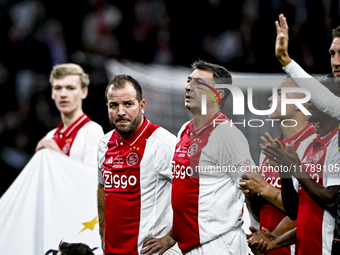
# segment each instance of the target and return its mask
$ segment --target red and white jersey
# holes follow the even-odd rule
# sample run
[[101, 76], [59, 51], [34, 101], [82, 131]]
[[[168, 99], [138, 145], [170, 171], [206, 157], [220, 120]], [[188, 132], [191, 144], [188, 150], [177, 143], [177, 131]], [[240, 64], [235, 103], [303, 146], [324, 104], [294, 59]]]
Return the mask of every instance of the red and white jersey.
[[[298, 214], [296, 222], [297, 231], [296, 238], [296, 247], [297, 255], [301, 255], [305, 254], [312, 255], [326, 255], [331, 254], [332, 243], [333, 239], [335, 223], [335, 219], [330, 213], [319, 206], [308, 194], [301, 186], [299, 193], [299, 203]], [[312, 143], [307, 143], [303, 142], [300, 146], [304, 146], [306, 149], [301, 163], [303, 167], [317, 183], [325, 187], [336, 186], [340, 186], [340, 172], [339, 170], [340, 154], [338, 150], [338, 127], [321, 139], [320, 135], [314, 139]]]
[[174, 216], [172, 233], [180, 248], [184, 253], [215, 239], [228, 232], [232, 235], [235, 230], [240, 229], [243, 223], [242, 212], [245, 199], [243, 193], [238, 187], [239, 179], [246, 166], [254, 165], [249, 149], [248, 142], [240, 130], [230, 123], [226, 116], [219, 111], [204, 127], [193, 130], [193, 121], [184, 124], [178, 135], [178, 141], [172, 163], [173, 178], [172, 191], [172, 204]]
[[98, 149], [98, 181], [104, 186], [105, 196], [105, 253], [110, 254], [125, 254], [134, 255], [141, 254], [143, 243], [152, 238], [158, 238], [163, 236], [170, 231], [172, 224], [171, 193], [171, 181], [172, 177], [171, 168], [171, 160], [174, 152], [175, 144], [175, 136], [163, 128], [155, 125], [145, 118], [143, 124], [133, 136], [127, 139], [120, 139], [118, 132], [114, 130], [106, 134], [100, 142]]
[[[273, 231], [281, 221], [286, 215], [277, 209], [272, 205], [268, 202], [261, 207], [260, 214], [260, 227], [264, 227], [270, 230], [268, 231]], [[301, 142], [307, 140], [309, 144], [316, 136], [316, 130], [312, 123], [310, 123], [302, 130], [291, 138], [282, 141], [282, 134], [276, 139], [280, 140], [284, 144], [288, 143], [289, 144], [295, 140], [295, 148], [301, 160], [305, 150], [298, 149]], [[260, 161], [261, 168], [261, 173], [268, 183], [277, 188], [281, 190], [281, 183], [280, 176], [278, 170], [265, 164], [269, 162], [267, 157], [261, 152], [259, 163]], [[269, 254], [278, 255], [286, 255], [293, 254], [290, 246], [286, 246], [279, 249], [274, 250]]]
[[96, 159], [98, 145], [100, 140], [104, 134], [102, 127], [95, 122], [93, 122], [85, 113], [80, 117], [69, 127], [63, 132], [59, 131], [63, 128], [63, 121], [58, 126], [58, 127], [48, 132], [45, 138], [50, 139], [54, 139], [60, 148], [64, 153], [66, 155], [92, 165], [95, 166], [97, 165], [97, 157]]

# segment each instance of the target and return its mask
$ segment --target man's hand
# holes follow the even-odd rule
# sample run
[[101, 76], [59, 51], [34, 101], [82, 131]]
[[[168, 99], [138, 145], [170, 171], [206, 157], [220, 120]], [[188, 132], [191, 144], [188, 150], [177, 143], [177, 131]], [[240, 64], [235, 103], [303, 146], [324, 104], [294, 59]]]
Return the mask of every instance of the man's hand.
[[265, 251], [267, 247], [267, 243], [262, 239], [261, 239], [257, 236], [257, 232], [261, 230], [255, 228], [252, 226], [249, 227], [249, 228], [252, 233], [250, 235], [246, 234], [247, 239], [248, 241], [248, 245], [251, 249], [254, 254], [257, 254]]
[[144, 243], [143, 246], [142, 254], [150, 255], [155, 252], [159, 251], [159, 253], [157, 254], [161, 255], [167, 250], [176, 244], [176, 242], [170, 235], [170, 231], [169, 233], [161, 238], [153, 238]]
[[[293, 170], [298, 169], [298, 168], [301, 164], [300, 160], [297, 153], [296, 153], [294, 149], [295, 145], [295, 141], [293, 141], [290, 145], [286, 144], [286, 149], [281, 149], [284, 147], [280, 147], [278, 143], [277, 142], [277, 146], [269, 145], [264, 148], [261, 149], [263, 149], [263, 153], [272, 161], [274, 165], [278, 166], [282, 165], [284, 166], [288, 166], [289, 170]], [[281, 146], [283, 145], [280, 142]]]
[[241, 180], [240, 178], [238, 188], [242, 190], [243, 190], [244, 194], [249, 197], [253, 195], [255, 193], [261, 194], [263, 190], [268, 184], [260, 173], [260, 171], [258, 167], [249, 167], [246, 172], [241, 175]]
[[249, 228], [252, 232], [252, 234], [247, 236], [248, 238], [248, 246], [253, 250], [258, 251], [263, 253], [267, 253], [271, 250], [273, 245], [272, 242], [275, 238], [268, 229], [264, 228], [263, 226], [261, 230], [260, 230], [250, 226]]
[[291, 59], [288, 54], [288, 43], [289, 39], [288, 34], [288, 25], [286, 19], [283, 14], [279, 14], [279, 21], [275, 21], [275, 23], [277, 34], [276, 42], [275, 47], [275, 54], [282, 66], [284, 66], [288, 65], [291, 61]]
[[275, 142], [268, 132], [266, 132], [265, 135], [265, 137], [261, 136], [260, 138], [263, 143], [264, 144], [260, 144], [261, 150], [262, 148], [262, 153], [266, 155], [268, 157], [269, 163], [269, 164], [273, 166], [277, 166], [276, 157], [271, 157], [266, 154], [265, 151], [268, 152], [267, 148], [270, 146], [270, 148], [274, 148], [278, 151], [280, 151], [284, 152], [286, 150], [281, 142], [282, 141], [277, 140], [276, 138]]
[[63, 153], [61, 149], [59, 147], [55, 141], [56, 140], [50, 139], [42, 138], [38, 143], [36, 147], [35, 151], [37, 151], [43, 148], [48, 148], [54, 150], [58, 152]]

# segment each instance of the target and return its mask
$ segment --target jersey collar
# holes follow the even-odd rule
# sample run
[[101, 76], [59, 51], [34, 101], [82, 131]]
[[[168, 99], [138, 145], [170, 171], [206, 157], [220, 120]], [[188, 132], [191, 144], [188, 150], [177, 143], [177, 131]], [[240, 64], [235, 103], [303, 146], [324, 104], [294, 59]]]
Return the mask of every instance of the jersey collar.
[[338, 125], [335, 129], [334, 129], [329, 133], [325, 136], [321, 138], [321, 134], [318, 135], [313, 141], [313, 142], [318, 143], [324, 146], [328, 144], [332, 138], [332, 137], [338, 133], [339, 129]]
[[206, 125], [200, 128], [194, 129], [194, 122], [192, 119], [189, 123], [187, 131], [188, 134], [192, 133], [197, 135], [201, 133], [206, 129], [212, 125], [216, 119], [222, 118], [225, 115], [219, 111], [207, 122], [207, 124]]
[[278, 138], [278, 140], [285, 144], [287, 143], [289, 144], [293, 141], [302, 141], [314, 134], [316, 133], [316, 130], [314, 125], [312, 124], [314, 123], [309, 123], [305, 128], [298, 133], [292, 137], [285, 140], [282, 140], [283, 135], [281, 132], [281, 134]]
[[63, 132], [60, 132], [60, 130], [61, 130], [63, 126], [63, 122], [60, 122], [58, 126], [58, 130], [60, 135], [61, 134], [65, 137], [69, 137], [72, 133], [75, 128], [79, 125], [87, 118], [88, 118], [86, 114], [85, 113], [81, 116], [71, 125]]

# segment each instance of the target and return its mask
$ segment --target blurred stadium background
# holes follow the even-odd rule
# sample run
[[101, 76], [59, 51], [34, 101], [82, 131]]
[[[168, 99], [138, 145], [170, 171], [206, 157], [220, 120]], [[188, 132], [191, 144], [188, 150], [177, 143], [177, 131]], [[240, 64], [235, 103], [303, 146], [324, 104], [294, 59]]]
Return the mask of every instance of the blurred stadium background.
[[[267, 99], [271, 94], [271, 87], [278, 84], [268, 82], [268, 78], [277, 78], [281, 79], [285, 76], [274, 55], [275, 29], [274, 22], [280, 13], [285, 13], [290, 27], [290, 54], [309, 72], [316, 75], [330, 72], [328, 50], [331, 40], [331, 29], [340, 25], [339, 0], [247, 0], [233, 1], [211, 0], [189, 0], [185, 1], [169, 0], [126, 0], [122, 1], [96, 0], [83, 1], [79, 0], [16, 0], [8, 1], [0, 0], [0, 40], [1, 44], [0, 65], [0, 196], [3, 194], [32, 156], [37, 142], [51, 129], [57, 126], [60, 121], [60, 116], [50, 97], [51, 92], [48, 77], [52, 66], [59, 63], [72, 62], [79, 64], [90, 74], [91, 81], [89, 97], [84, 101], [84, 111], [95, 121], [102, 125], [106, 133], [111, 129], [108, 121], [104, 95], [105, 87], [112, 76], [119, 73], [127, 73], [139, 80], [142, 85], [147, 103], [146, 116], [157, 124], [161, 125], [176, 134], [183, 123], [190, 119], [190, 114], [183, 106], [183, 92], [192, 61], [201, 59], [222, 65], [229, 69], [234, 77], [234, 83], [239, 85], [245, 91], [245, 83], [254, 85], [254, 106], [258, 109], [266, 109], [268, 105]], [[272, 128], [266, 123], [262, 128], [249, 128], [238, 125], [249, 141], [254, 161], [258, 163], [260, 135], [267, 131], [275, 135], [279, 134], [278, 127]], [[266, 116], [254, 116], [247, 112], [245, 116], [232, 116], [232, 99], [223, 110], [233, 122], [253, 119], [266, 119]]]

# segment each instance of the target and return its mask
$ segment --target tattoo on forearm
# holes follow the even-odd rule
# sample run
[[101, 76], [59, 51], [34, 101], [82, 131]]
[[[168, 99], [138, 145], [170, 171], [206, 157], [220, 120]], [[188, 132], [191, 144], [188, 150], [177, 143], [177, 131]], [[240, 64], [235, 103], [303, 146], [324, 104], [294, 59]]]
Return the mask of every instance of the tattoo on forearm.
[[276, 201], [280, 193], [280, 191], [276, 193], [274, 197], [274, 198]]

